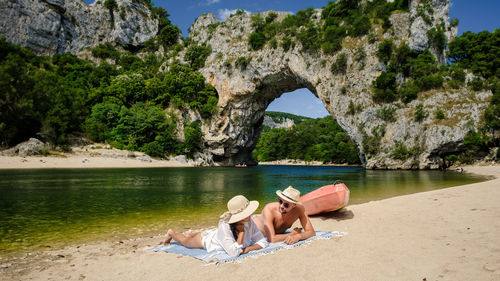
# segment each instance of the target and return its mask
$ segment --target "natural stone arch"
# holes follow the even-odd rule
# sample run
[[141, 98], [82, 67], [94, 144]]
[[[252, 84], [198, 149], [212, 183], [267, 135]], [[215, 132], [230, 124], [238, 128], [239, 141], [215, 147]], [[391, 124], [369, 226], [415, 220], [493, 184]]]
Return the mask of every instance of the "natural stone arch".
[[[328, 111], [360, 149], [360, 160], [369, 168], [437, 168], [442, 166], [442, 151], [456, 149], [469, 129], [466, 122], [478, 122], [483, 109], [487, 104], [488, 93], [473, 98], [480, 102], [464, 104], [462, 93], [437, 92], [427, 99], [419, 100], [397, 107], [395, 122], [388, 123], [376, 117], [376, 111], [386, 105], [373, 103], [372, 81], [387, 67], [375, 56], [379, 43], [385, 39], [392, 39], [397, 45], [405, 43], [417, 50], [429, 45], [425, 33], [437, 24], [427, 25], [417, 16], [416, 9], [418, 1], [411, 1], [409, 13], [395, 13], [390, 18], [393, 27], [384, 33], [380, 26], [371, 31], [377, 34], [379, 40], [370, 43], [366, 36], [359, 38], [345, 37], [342, 50], [333, 55], [323, 54], [320, 50], [313, 52], [302, 51], [300, 42], [286, 52], [282, 47], [273, 48], [268, 44], [256, 52], [249, 49], [248, 39], [252, 29], [250, 16], [244, 13], [233, 16], [219, 24], [213, 14], [204, 15], [197, 19], [190, 31], [190, 36], [194, 41], [212, 46], [212, 52], [201, 71], [207, 82], [215, 87], [219, 95], [218, 111], [209, 122], [203, 122], [202, 127], [205, 137], [205, 153], [213, 157], [215, 164], [232, 165], [243, 160], [250, 162], [251, 153], [258, 139], [265, 109], [276, 98], [285, 92], [301, 88], [307, 88], [320, 99]], [[440, 124], [430, 119], [420, 123], [413, 121], [412, 117], [415, 106], [422, 102], [428, 111], [455, 103], [463, 105], [451, 109], [457, 121], [453, 124]], [[455, 36], [457, 30], [447, 26], [449, 2], [445, 0], [432, 1], [435, 18], [443, 19], [448, 40]], [[392, 159], [391, 153], [398, 143], [420, 148], [420, 153], [411, 159], [399, 160]], [[330, 70], [331, 64], [342, 54], [347, 55], [347, 71], [343, 74], [333, 74]], [[369, 150], [365, 147], [377, 134], [377, 130], [381, 131], [378, 141], [378, 146]], [[365, 48], [366, 58], [361, 62], [354, 58], [359, 47]], [[241, 57], [250, 63], [244, 68], [238, 68], [236, 61]], [[360, 109], [353, 114], [347, 114], [351, 103]], [[431, 49], [437, 58], [442, 58], [444, 54]], [[276, 12], [280, 21], [287, 13]], [[315, 20], [319, 20], [319, 9]], [[265, 18], [268, 12], [261, 15]]]

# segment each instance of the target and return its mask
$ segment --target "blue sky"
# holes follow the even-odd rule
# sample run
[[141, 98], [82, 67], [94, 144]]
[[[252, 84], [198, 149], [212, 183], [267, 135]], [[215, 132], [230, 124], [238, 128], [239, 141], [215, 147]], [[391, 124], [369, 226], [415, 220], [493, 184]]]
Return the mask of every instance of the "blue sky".
[[[156, 6], [160, 6], [166, 9], [170, 15], [170, 20], [182, 30], [184, 38], [188, 35], [188, 29], [198, 16], [204, 13], [214, 13], [219, 20], [223, 20], [238, 9], [244, 9], [249, 12], [258, 12], [271, 10], [278, 11], [288, 11], [294, 13], [298, 11], [309, 7], [316, 8], [320, 8], [326, 6], [329, 0], [312, 0], [308, 1], [290, 0], [187, 0], [180, 1], [160, 0], [153, 0]], [[485, 30], [492, 31], [500, 27], [500, 0], [451, 0], [450, 17], [455, 17], [459, 19], [459, 35], [468, 30], [475, 32], [479, 32]], [[271, 103], [267, 110], [287, 112], [294, 114], [311, 117], [322, 117], [329, 114], [319, 100], [308, 89], [300, 89], [290, 93], [286, 93]], [[93, 2], [93, 0], [84, 0], [87, 2]]]

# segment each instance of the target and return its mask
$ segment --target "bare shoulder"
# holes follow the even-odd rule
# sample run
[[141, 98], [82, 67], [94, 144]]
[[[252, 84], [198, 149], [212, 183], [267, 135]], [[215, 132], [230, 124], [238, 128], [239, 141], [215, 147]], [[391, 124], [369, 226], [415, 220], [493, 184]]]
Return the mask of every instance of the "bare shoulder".
[[305, 207], [301, 204], [296, 204], [296, 207], [298, 211], [302, 214], [305, 214]]
[[277, 211], [278, 213], [279, 204], [276, 202], [272, 202], [267, 204], [266, 204], [262, 211], [262, 214], [274, 216]]

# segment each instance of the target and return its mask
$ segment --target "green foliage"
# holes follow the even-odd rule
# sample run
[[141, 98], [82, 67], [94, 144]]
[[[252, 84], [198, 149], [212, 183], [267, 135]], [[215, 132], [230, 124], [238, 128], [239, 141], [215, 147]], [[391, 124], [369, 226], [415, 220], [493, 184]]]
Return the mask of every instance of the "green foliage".
[[120, 119], [120, 106], [116, 104], [108, 102], [105, 102], [94, 105], [90, 115], [85, 122], [84, 129], [87, 133], [88, 137], [92, 140], [98, 142], [103, 142], [110, 138], [110, 133], [113, 128], [117, 126], [118, 122]]
[[450, 75], [452, 79], [462, 83], [464, 82], [466, 78], [466, 74], [463, 68], [460, 67], [456, 65], [451, 65], [449, 69]]
[[465, 135], [464, 140], [464, 145], [468, 147], [467, 148], [472, 150], [475, 151], [481, 151], [479, 150], [487, 151], [488, 149], [488, 143], [489, 139], [487, 136], [475, 131], [470, 131]]
[[446, 116], [443, 110], [439, 109], [435, 111], [435, 118], [439, 120], [447, 119], [446, 118]]
[[380, 148], [381, 142], [382, 137], [385, 135], [386, 124], [381, 124], [383, 125], [378, 125], [373, 128], [370, 136], [366, 132], [362, 131], [363, 137], [362, 144], [364, 153], [368, 156], [369, 156], [377, 154]]
[[249, 37], [249, 43], [251, 47], [253, 50], [257, 50], [261, 48], [266, 42], [266, 38], [262, 31], [255, 31], [251, 33]]
[[410, 77], [416, 81], [421, 78], [428, 75], [434, 74], [437, 70], [437, 64], [436, 60], [432, 54], [427, 50], [420, 54], [414, 59], [409, 59], [409, 63], [411, 64], [411, 68]]
[[188, 47], [188, 48], [185, 54], [184, 59], [187, 63], [188, 62], [192, 69], [196, 70], [202, 67], [204, 67], [206, 59], [210, 54], [212, 51], [211, 47], [206, 45], [199, 45], [193, 44]]
[[277, 23], [274, 22], [277, 16], [277, 14], [270, 12], [265, 19], [259, 14], [255, 14], [251, 16], [252, 26], [255, 30], [250, 34], [249, 38], [249, 42], [250, 46], [253, 50], [257, 50], [261, 48], [268, 40], [273, 39], [277, 31], [278, 27]]
[[354, 103], [351, 99], [348, 106], [348, 109], [347, 114], [352, 115], [353, 115], [357, 113], [362, 111], [362, 108], [360, 104], [354, 104]]
[[112, 11], [118, 8], [118, 6], [116, 0], [105, 0], [104, 3], [104, 7], [109, 10]]
[[349, 32], [350, 35], [354, 37], [362, 36], [366, 34], [370, 31], [371, 27], [371, 23], [369, 18], [366, 16], [360, 16], [362, 17], [357, 17], [354, 21]]
[[420, 103], [416, 106], [415, 111], [415, 121], [417, 122], [421, 122], [426, 118], [428, 117], [428, 113], [427, 110], [426, 112], [422, 103]]
[[184, 151], [188, 156], [192, 156], [194, 152], [199, 151], [202, 145], [203, 133], [202, 135], [201, 128], [199, 122], [191, 122], [190, 124], [184, 127], [184, 139], [185, 137], [184, 146]]
[[417, 157], [421, 152], [421, 148], [417, 146], [409, 148], [403, 143], [401, 142], [396, 142], [396, 146], [393, 151], [392, 150], [391, 156], [393, 159], [402, 160], [404, 161], [413, 158]]
[[101, 44], [91, 49], [91, 50], [93, 56], [98, 58], [105, 59], [109, 58], [115, 60], [115, 61], [119, 59], [120, 55], [120, 54], [111, 43], [107, 42], [108, 43]]
[[181, 33], [180, 29], [176, 26], [170, 24], [161, 28], [157, 35], [158, 41], [158, 43], [162, 45], [167, 48], [176, 44], [178, 40]]
[[420, 89], [424, 90], [437, 89], [442, 87], [443, 83], [443, 78], [441, 74], [436, 74], [434, 75], [430, 75], [422, 77], [421, 79], [416, 81], [415, 83]]
[[341, 74], [343, 75], [346, 73], [347, 69], [347, 55], [344, 53], [342, 53], [338, 55], [335, 61], [336, 62], [333, 62], [330, 69], [333, 74], [337, 75]]
[[464, 148], [461, 150], [454, 153], [456, 154], [450, 154], [445, 156], [445, 160], [447, 160], [449, 165], [452, 165], [458, 162], [466, 164], [472, 164], [475, 160], [480, 159], [488, 154], [489, 150], [489, 144], [490, 140], [489, 137], [481, 133], [474, 131], [468, 131], [464, 138]]
[[411, 81], [403, 84], [399, 87], [397, 91], [400, 98], [404, 103], [408, 103], [417, 98], [418, 94], [421, 90], [420, 87]]
[[385, 63], [389, 62], [393, 52], [394, 47], [395, 48], [394, 44], [392, 40], [383, 40], [385, 41], [381, 42], [377, 50], [376, 54], [381, 61]]
[[419, 3], [417, 7], [417, 17], [422, 17], [423, 20], [429, 25], [431, 25], [433, 20], [432, 14], [434, 12], [430, 2], [432, 1], [428, 0], [424, 0]]
[[210, 85], [206, 84], [203, 76], [198, 72], [194, 72], [190, 67], [179, 64], [173, 64], [168, 72], [165, 73], [163, 83], [164, 89], [161, 94], [154, 98], [155, 102], [166, 106], [173, 102], [175, 106], [179, 107], [187, 104], [191, 107], [200, 111], [200, 114], [205, 118], [210, 117], [213, 112], [215, 112], [217, 101], [217, 94], [214, 88]]
[[243, 56], [240, 56], [235, 62], [235, 67], [240, 69], [242, 71], [246, 70], [247, 67], [250, 61], [250, 60]]
[[305, 29], [301, 29], [301, 31], [296, 35], [302, 45], [302, 51], [307, 52], [313, 52], [317, 50], [320, 46], [319, 35], [320, 37], [319, 32], [317, 28], [313, 23], [308, 23]]
[[339, 163], [360, 164], [355, 144], [350, 140], [337, 123], [330, 117], [325, 117], [320, 119], [309, 119], [297, 124], [290, 129], [280, 128], [276, 128], [268, 131], [262, 134], [256, 147], [253, 154], [258, 161], [269, 161], [283, 159], [301, 159], [307, 161], [322, 161], [325, 163]]
[[494, 79], [492, 83], [492, 85], [491, 89], [493, 93], [493, 96], [491, 100], [490, 105], [486, 108], [484, 116], [485, 118], [487, 128], [488, 127], [496, 130], [500, 129], [500, 80], [496, 79]]
[[470, 86], [472, 90], [477, 91], [482, 91], [484, 87], [482, 78], [476, 77], [469, 82], [469, 86]]
[[444, 31], [442, 25], [439, 25], [437, 28], [435, 27], [427, 31], [427, 35], [429, 42], [430, 45], [435, 47], [438, 50], [442, 52], [446, 46], [447, 40], [446, 35], [445, 37]]
[[394, 122], [395, 120], [394, 112], [397, 109], [391, 106], [385, 106], [378, 109], [377, 109], [376, 113], [376, 117], [388, 122]]
[[[198, 110], [203, 118], [209, 118], [217, 109], [217, 93], [213, 87], [206, 84], [202, 75], [186, 65], [171, 64], [168, 72], [158, 72], [158, 67], [162, 63], [153, 53], [143, 60], [134, 55], [127, 53], [121, 55], [119, 61], [121, 68], [105, 63], [95, 67], [91, 62], [79, 59], [71, 54], [57, 54], [51, 57], [34, 56], [28, 49], [20, 48], [6, 42], [0, 36], [0, 90], [4, 93], [0, 101], [0, 145], [13, 145], [30, 137], [37, 136], [54, 144], [65, 145], [68, 134], [85, 131], [91, 139], [98, 141], [107, 141], [117, 147], [142, 150], [153, 156], [160, 156], [167, 152], [176, 153], [182, 150], [179, 143], [175, 138], [175, 122], [166, 118], [161, 108], [171, 105], [178, 106], [188, 105], [192, 108]], [[110, 46], [102, 45], [96, 51], [104, 57], [109, 55], [111, 50]]]
[[285, 37], [287, 36], [283, 37], [281, 45], [285, 52], [286, 52], [292, 47], [293, 43], [292, 39], [289, 37]]
[[377, 79], [373, 81], [374, 92], [373, 99], [376, 102], [392, 102], [396, 100], [396, 77], [395, 73], [389, 72], [382, 72], [380, 76]]
[[[166, 152], [172, 152], [176, 149], [175, 145], [176, 141], [173, 137], [175, 126], [171, 121], [167, 119], [159, 106], [148, 103], [136, 103], [129, 109], [123, 105], [119, 110], [117, 104], [106, 103], [95, 105], [92, 109], [92, 113], [88, 120], [84, 123], [90, 138], [96, 141], [101, 141], [105, 140], [109, 142], [115, 147], [122, 149], [133, 150], [143, 150], [153, 156], [162, 156]], [[151, 148], [158, 149], [152, 152]]]
[[493, 33], [487, 31], [483, 31], [477, 34], [469, 31], [464, 33], [450, 42], [448, 46], [449, 51], [448, 54], [449, 59], [452, 63], [471, 70], [476, 74], [482, 75], [486, 79], [493, 76], [500, 77], [500, 48], [497, 47], [500, 45], [500, 29], [496, 29]]

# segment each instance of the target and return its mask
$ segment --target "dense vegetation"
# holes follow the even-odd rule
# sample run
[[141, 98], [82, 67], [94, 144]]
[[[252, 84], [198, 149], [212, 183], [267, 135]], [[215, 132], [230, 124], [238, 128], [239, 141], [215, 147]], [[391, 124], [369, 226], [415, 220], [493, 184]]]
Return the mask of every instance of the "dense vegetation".
[[[34, 136], [63, 147], [67, 145], [69, 135], [73, 134], [86, 133], [93, 141], [107, 141], [115, 147], [143, 151], [156, 156], [161, 156], [167, 153], [192, 153], [198, 149], [202, 138], [200, 125], [196, 123], [184, 125], [184, 142], [179, 141], [176, 136], [175, 117], [168, 115], [164, 109], [170, 106], [180, 108], [187, 106], [198, 111], [203, 118], [208, 118], [215, 112], [218, 99], [215, 89], [206, 83], [204, 77], [195, 70], [202, 67], [211, 47], [199, 46], [194, 42], [189, 42], [185, 58], [187, 65], [174, 62], [169, 65], [168, 71], [163, 72], [158, 69], [168, 58], [149, 53], [143, 60], [135, 53], [124, 50], [118, 50], [108, 43], [96, 47], [91, 50], [94, 56], [103, 60], [99, 65], [67, 53], [47, 57], [34, 55], [29, 49], [21, 48], [6, 42], [4, 37], [0, 37], [0, 91], [2, 95], [0, 102], [0, 146], [10, 146]], [[148, 45], [161, 44], [165, 49], [174, 51], [185, 46], [176, 44], [180, 31], [165, 17], [169, 14], [162, 8], [153, 8], [154, 15], [160, 18], [160, 32]]]
[[408, 10], [409, 0], [397, 0], [391, 3], [384, 0], [374, 0], [363, 3], [359, 0], [340, 0], [336, 2], [331, 1], [323, 9], [321, 15], [321, 22], [313, 21], [316, 16], [315, 11], [311, 8], [299, 11], [294, 15], [288, 15], [280, 22], [276, 22], [277, 15], [271, 12], [264, 18], [259, 14], [252, 15], [252, 25], [254, 29], [249, 38], [249, 44], [252, 49], [256, 50], [261, 48], [268, 42], [275, 46], [276, 34], [281, 34], [281, 45], [285, 51], [295, 44], [295, 40], [299, 41], [302, 46], [302, 51], [309, 52], [313, 52], [320, 49], [325, 53], [332, 54], [340, 50], [342, 46], [343, 39], [348, 36], [356, 37], [368, 34], [372, 26], [372, 22], [378, 23], [380, 21], [384, 29], [388, 29], [391, 25], [389, 18], [392, 11], [399, 10]]
[[[359, 164], [360, 162], [355, 144], [349, 138], [334, 119], [329, 116], [323, 118], [311, 119], [297, 116], [293, 118], [303, 121], [295, 125], [291, 128], [276, 128], [263, 132], [253, 153], [253, 157], [259, 161], [269, 161], [285, 159], [301, 159], [307, 161], [321, 161], [325, 163], [338, 163]], [[281, 115], [278, 113], [270, 113], [275, 116]]]

